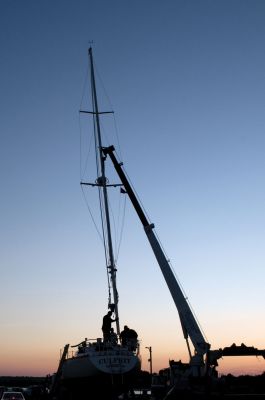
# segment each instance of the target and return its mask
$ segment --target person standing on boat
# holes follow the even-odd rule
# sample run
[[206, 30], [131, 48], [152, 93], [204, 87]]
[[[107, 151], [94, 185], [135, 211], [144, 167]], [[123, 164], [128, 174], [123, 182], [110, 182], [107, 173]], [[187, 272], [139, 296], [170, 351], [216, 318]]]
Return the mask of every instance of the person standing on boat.
[[134, 351], [137, 347], [137, 339], [138, 335], [135, 330], [131, 329], [126, 325], [125, 324], [124, 329], [120, 334], [120, 338], [122, 346], [128, 346], [130, 350]]
[[137, 340], [138, 336], [137, 332], [133, 329], [130, 329], [129, 327], [128, 338], [128, 345], [130, 349], [130, 350], [135, 351], [137, 348]]
[[118, 337], [115, 331], [114, 332], [114, 328], [111, 328], [110, 331], [110, 341], [112, 345], [117, 345], [118, 341]]
[[106, 341], [110, 341], [111, 327], [112, 322], [116, 322], [117, 320], [118, 319], [113, 319], [111, 318], [112, 314], [112, 311], [108, 311], [108, 312], [103, 318], [102, 330], [103, 332], [103, 339], [106, 343]]
[[120, 338], [122, 346], [126, 346], [127, 345], [127, 341], [129, 336], [129, 329], [127, 325], [126, 326], [125, 324], [124, 329], [120, 334]]

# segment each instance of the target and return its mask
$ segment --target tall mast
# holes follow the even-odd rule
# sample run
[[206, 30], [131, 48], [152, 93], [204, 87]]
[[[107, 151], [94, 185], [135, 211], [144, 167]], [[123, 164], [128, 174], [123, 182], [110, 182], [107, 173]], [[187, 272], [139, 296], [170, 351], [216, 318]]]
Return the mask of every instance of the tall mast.
[[102, 191], [103, 199], [103, 205], [102, 216], [104, 219], [103, 224], [103, 230], [106, 225], [107, 246], [108, 250], [107, 259], [107, 265], [108, 271], [110, 275], [114, 305], [114, 309], [116, 321], [116, 327], [118, 336], [120, 333], [119, 319], [118, 308], [118, 294], [116, 284], [116, 268], [114, 259], [113, 250], [111, 230], [109, 213], [109, 209], [107, 187], [107, 181], [105, 173], [105, 155], [103, 154], [101, 134], [100, 124], [100, 120], [99, 115], [101, 114], [99, 111], [97, 97], [95, 78], [93, 61], [92, 48], [89, 48], [89, 53], [91, 72], [92, 97], [93, 109], [93, 113], [95, 124], [95, 145], [98, 157], [99, 167], [97, 182], [100, 191]]

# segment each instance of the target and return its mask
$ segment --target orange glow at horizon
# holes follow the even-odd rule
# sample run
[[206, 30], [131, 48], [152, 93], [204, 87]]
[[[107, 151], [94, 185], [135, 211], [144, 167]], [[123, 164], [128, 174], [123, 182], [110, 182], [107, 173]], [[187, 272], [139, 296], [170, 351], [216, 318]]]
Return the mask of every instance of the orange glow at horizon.
[[[218, 360], [218, 365], [217, 369], [219, 376], [224, 375], [231, 374], [235, 376], [244, 375], [259, 375], [265, 372], [265, 361], [262, 356], [257, 357], [253, 356], [243, 356], [239, 357], [225, 357]], [[153, 372], [157, 373], [162, 369], [169, 367], [169, 358], [164, 355], [165, 354], [161, 354], [157, 357], [153, 357]], [[143, 370], [150, 371], [150, 365], [147, 360], [143, 360], [142, 367]], [[187, 357], [176, 357], [174, 361], [178, 361], [181, 359], [182, 362], [188, 362]]]
[[236, 376], [241, 375], [257, 375], [262, 374], [265, 370], [265, 361], [262, 356], [257, 357], [253, 356], [243, 356], [239, 357], [225, 357], [217, 361], [219, 365], [217, 369], [220, 375], [224, 375], [231, 374]]
[[[3, 350], [1, 358], [0, 376], [47, 376], [48, 374], [52, 374], [57, 371], [60, 355], [59, 350], [54, 357], [54, 349], [48, 352], [40, 349], [33, 352], [26, 349], [23, 350], [18, 348], [12, 353]], [[248, 356], [241, 357], [225, 357], [219, 360], [217, 370], [220, 376], [223, 375], [231, 374], [235, 376], [242, 375], [258, 375], [265, 372], [265, 361], [262, 357]], [[179, 357], [168, 357], [166, 353], [157, 351], [159, 352], [153, 354], [152, 360], [153, 362], [153, 372], [157, 373], [162, 369], [169, 367], [169, 359], [182, 360], [182, 362], [188, 362], [188, 360], [184, 353]], [[142, 348], [142, 370], [150, 372], [150, 363], [148, 362], [149, 354], [147, 350], [145, 354]]]
[[53, 349], [49, 351], [44, 348], [42, 349], [40, 344], [39, 349], [30, 350], [26, 347], [22, 348], [16, 347], [14, 345], [13, 351], [3, 349], [1, 355], [0, 376], [46, 376], [49, 374], [53, 374], [57, 369], [60, 355], [58, 351], [54, 357]]

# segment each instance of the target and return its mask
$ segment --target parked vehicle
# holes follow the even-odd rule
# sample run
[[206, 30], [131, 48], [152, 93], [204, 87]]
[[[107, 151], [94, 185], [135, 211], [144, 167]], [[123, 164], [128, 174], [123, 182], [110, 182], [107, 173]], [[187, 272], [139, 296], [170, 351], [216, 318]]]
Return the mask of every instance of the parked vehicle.
[[0, 386], [0, 397], [2, 400], [2, 396], [3, 394], [7, 389], [5, 386]]
[[20, 392], [9, 391], [7, 392], [3, 392], [1, 399], [2, 400], [25, 400], [25, 399], [24, 395]]

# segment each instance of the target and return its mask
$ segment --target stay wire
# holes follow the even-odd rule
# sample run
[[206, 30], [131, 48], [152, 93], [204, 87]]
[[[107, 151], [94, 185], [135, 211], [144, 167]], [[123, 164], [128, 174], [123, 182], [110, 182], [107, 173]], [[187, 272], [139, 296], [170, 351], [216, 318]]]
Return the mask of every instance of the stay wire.
[[[105, 231], [106, 233], [106, 228], [104, 224], [105, 218], [105, 213], [103, 204], [104, 202], [103, 195], [102, 191], [100, 187], [98, 187], [98, 193], [100, 208], [101, 221], [103, 240], [105, 259], [106, 272], [108, 285], [109, 293], [109, 303], [111, 298], [110, 285], [110, 278], [108, 272], [108, 248], [106, 236]], [[99, 152], [99, 146], [96, 133], [96, 127], [95, 114], [93, 114], [93, 123], [94, 129], [95, 147], [96, 161], [97, 169], [97, 175], [99, 178], [100, 170], [100, 165], [98, 150]], [[93, 99], [93, 111], [95, 111], [94, 108], [94, 103], [95, 105], [94, 98]]]
[[123, 236], [123, 234], [125, 223], [125, 218], [126, 206], [126, 202], [127, 196], [121, 195], [124, 196], [123, 211], [122, 216], [122, 220], [120, 234], [118, 242], [117, 253], [116, 255], [117, 259], [118, 260], [121, 244]]
[[[92, 144], [93, 140], [93, 135], [91, 134], [88, 139], [88, 150], [85, 159], [84, 163], [83, 160], [83, 153], [82, 155], [83, 141], [82, 131], [81, 122], [81, 117], [79, 112], [79, 124], [80, 142], [80, 150], [79, 148], [80, 156], [80, 180], [81, 182], [86, 174], [86, 173], [88, 165], [89, 157], [91, 153]], [[84, 164], [84, 166], [82, 169], [82, 165]]]
[[[105, 215], [103, 191], [98, 188], [98, 193], [100, 208], [101, 223], [102, 229], [102, 235], [93, 216], [83, 189], [82, 187], [82, 192], [93, 223], [104, 247], [106, 269], [107, 273], [107, 278], [109, 290], [109, 297], [111, 297], [110, 291], [111, 285], [108, 269], [108, 250], [109, 248], [106, 236], [106, 228]], [[80, 148], [80, 179], [84, 176], [87, 169], [89, 156], [91, 151], [92, 139], [92, 134], [89, 141], [88, 151], [83, 169], [82, 168], [82, 146], [83, 144], [82, 139], [81, 119], [79, 113]], [[120, 249], [125, 217], [125, 204], [124, 202], [122, 221], [122, 226], [119, 236], [117, 232], [113, 210], [111, 209], [113, 224], [116, 233], [115, 236], [115, 245], [116, 249], [115, 253], [115, 264], [117, 261]], [[98, 139], [96, 133], [96, 121], [95, 114], [93, 114], [93, 125], [94, 137], [96, 160], [97, 175], [99, 178], [100, 170], [99, 150]], [[82, 107], [85, 95], [85, 90], [88, 81], [89, 69], [91, 75], [91, 69], [87, 66], [86, 78], [84, 83], [80, 105], [80, 110]], [[111, 109], [113, 108], [107, 92], [96, 66], [95, 65], [95, 70]], [[120, 155], [121, 153], [120, 142], [117, 127], [116, 119], [114, 114], [112, 114], [114, 123], [114, 130], [117, 142]], [[92, 96], [92, 104], [93, 112], [95, 112], [95, 100], [93, 90], [91, 90]], [[107, 136], [103, 125], [101, 123], [101, 128], [103, 128], [103, 133], [106, 140]], [[92, 79], [90, 79], [91, 87], [92, 85]], [[120, 240], [117, 241], [118, 235]], [[120, 218], [120, 212], [119, 214], [119, 220]]]
[[[98, 227], [87, 200], [83, 186], [81, 185], [83, 197], [93, 223], [104, 248], [105, 261], [106, 267], [108, 287], [109, 299], [109, 304], [111, 301], [111, 295], [110, 286], [111, 288], [110, 280], [108, 272], [108, 258], [107, 254], [108, 246], [105, 233], [107, 228], [104, 225], [104, 211], [103, 203], [104, 199], [102, 199], [103, 195], [102, 191], [98, 187], [98, 193], [100, 208], [101, 221], [101, 225], [102, 233], [100, 233], [100, 229]], [[85, 174], [87, 168], [89, 155], [91, 150], [92, 143], [92, 139], [93, 135], [90, 136], [89, 144], [83, 171], [82, 166], [82, 148], [83, 142], [80, 113], [79, 114], [79, 122], [80, 144], [80, 150], [79, 148], [80, 156], [80, 179], [82, 182], [82, 179]], [[100, 169], [99, 158], [98, 141], [96, 133], [96, 127], [95, 114], [93, 114], [93, 124], [94, 140], [96, 160], [97, 177], [99, 177]], [[89, 71], [89, 67], [87, 67], [85, 82], [84, 82], [80, 106], [81, 111], [85, 93], [85, 89], [87, 84]], [[93, 90], [91, 90], [92, 96], [92, 108], [95, 113], [95, 99], [93, 94]], [[92, 79], [90, 79], [91, 85], [92, 87]], [[90, 71], [91, 74], [91, 68]]]
[[85, 202], [86, 205], [88, 210], [93, 223], [100, 239], [103, 244], [103, 238], [98, 227], [94, 218], [91, 210], [88, 203], [84, 190], [83, 186], [81, 184], [81, 188], [82, 192]]
[[199, 321], [186, 293], [184, 289], [172, 264], [170, 260], [167, 255], [167, 254], [155, 229], [154, 228], [154, 232], [157, 239], [166, 258], [168, 262], [172, 272], [173, 273], [184, 296], [188, 304], [197, 323], [203, 335], [207, 342], [208, 342], [207, 336], [206, 335]]
[[[114, 225], [115, 237], [114, 236], [115, 244], [115, 262], [117, 262], [120, 249], [123, 231], [125, 218], [125, 208], [124, 206], [123, 212], [122, 225], [120, 233], [119, 232], [119, 226], [117, 227], [115, 223], [114, 212], [113, 214], [113, 209], [111, 208], [113, 224]], [[107, 100], [109, 104], [110, 110], [113, 110], [113, 106], [102, 79], [100, 75], [99, 71], [95, 62], [94, 63], [94, 70], [98, 80], [99, 81], [104, 93]], [[118, 151], [121, 156], [121, 149], [119, 136], [117, 127], [117, 123], [115, 115], [113, 111], [112, 118], [113, 116], [114, 127], [114, 131], [117, 142]], [[101, 124], [101, 131], [107, 143], [110, 145], [110, 141], [106, 132], [104, 125]], [[118, 219], [119, 217], [120, 219], [120, 213], [119, 215]]]
[[[109, 104], [110, 108], [110, 110], [114, 110], [114, 108], [111, 101], [105, 86], [101, 77], [99, 71], [95, 62], [94, 63], [94, 67], [96, 75], [102, 87], [104, 93]], [[113, 112], [114, 130], [117, 142], [118, 152], [120, 154], [120, 158], [122, 158], [122, 154], [121, 150], [119, 134], [118, 133], [117, 122], [116, 117], [114, 112]]]

